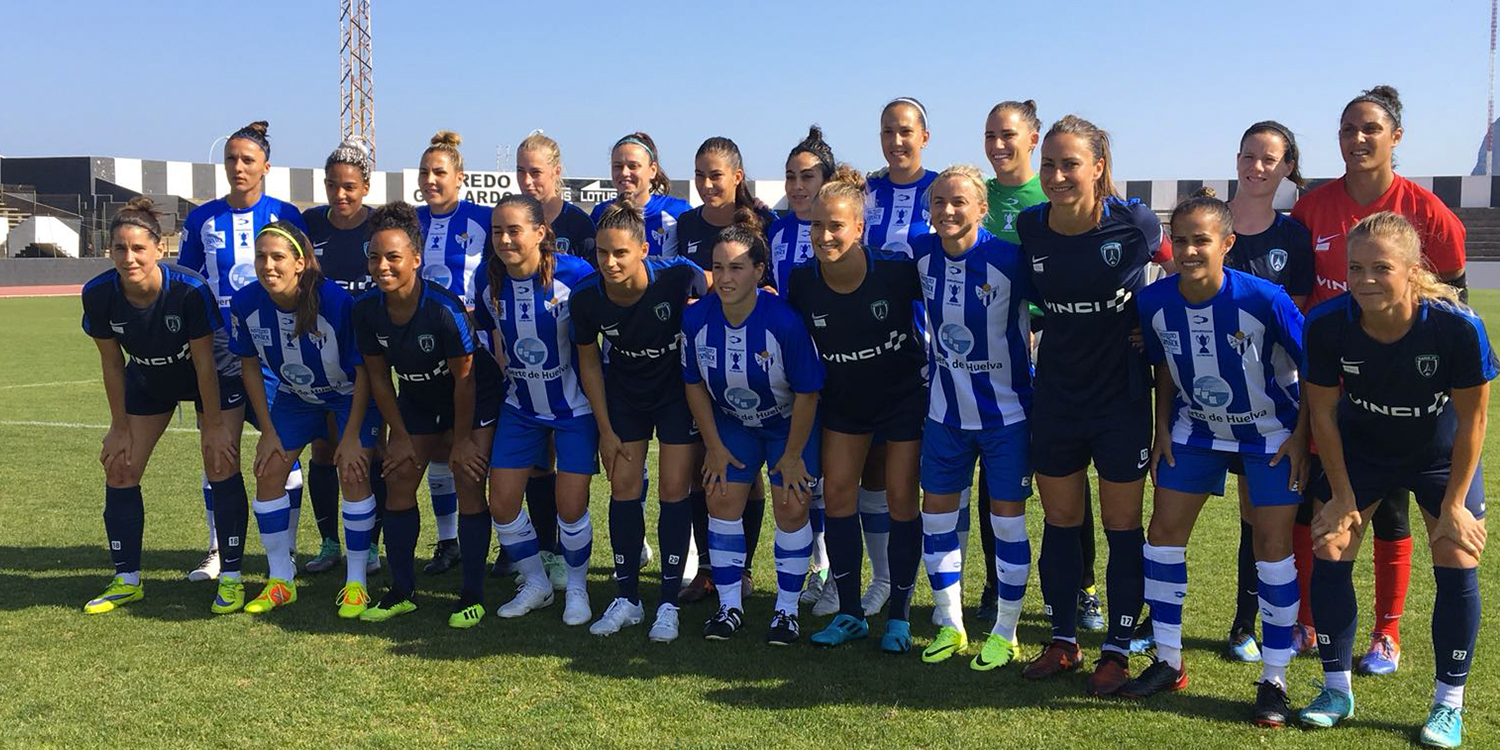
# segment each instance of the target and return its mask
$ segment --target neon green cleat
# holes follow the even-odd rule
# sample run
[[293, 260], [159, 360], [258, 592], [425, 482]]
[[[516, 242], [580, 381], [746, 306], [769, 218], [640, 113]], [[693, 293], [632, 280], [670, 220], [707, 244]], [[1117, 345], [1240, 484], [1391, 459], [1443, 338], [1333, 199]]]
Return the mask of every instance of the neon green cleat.
[[417, 606], [409, 596], [393, 590], [388, 590], [382, 599], [359, 615], [360, 621], [373, 622], [383, 622], [398, 616], [406, 614], [416, 610]]
[[448, 621], [449, 627], [457, 629], [467, 629], [477, 626], [486, 614], [482, 602], [461, 600], [458, 607], [451, 614]]
[[268, 580], [266, 585], [258, 596], [244, 606], [245, 613], [254, 614], [260, 614], [268, 612], [275, 608], [287, 605], [296, 601], [296, 588], [293, 582], [282, 579], [273, 578]]
[[976, 671], [990, 671], [1004, 666], [1019, 657], [1020, 651], [1018, 644], [1013, 643], [1001, 635], [992, 633], [986, 639], [977, 656], [971, 661], [970, 668]]
[[139, 584], [132, 585], [124, 582], [123, 577], [117, 575], [101, 594], [87, 603], [83, 609], [86, 614], [101, 614], [109, 612], [124, 604], [144, 598], [143, 585]]
[[338, 607], [338, 616], [343, 619], [353, 619], [358, 617], [369, 607], [371, 600], [365, 585], [357, 582], [348, 582], [340, 591], [336, 600]]
[[210, 611], [215, 614], [226, 614], [238, 611], [245, 606], [245, 594], [243, 582], [239, 577], [229, 578], [221, 576], [218, 581], [217, 593]]
[[942, 626], [933, 642], [922, 654], [922, 660], [927, 663], [939, 663], [964, 650], [968, 643], [966, 632], [951, 626]]

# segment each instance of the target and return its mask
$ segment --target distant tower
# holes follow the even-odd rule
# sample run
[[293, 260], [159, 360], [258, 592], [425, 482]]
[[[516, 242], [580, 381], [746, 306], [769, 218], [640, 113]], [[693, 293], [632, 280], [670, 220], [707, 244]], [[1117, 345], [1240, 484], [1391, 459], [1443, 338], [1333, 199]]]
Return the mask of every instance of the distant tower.
[[376, 147], [372, 74], [372, 47], [370, 19], [370, 0], [340, 0], [341, 76], [341, 134], [343, 138], [357, 137], [364, 141], [373, 155]]

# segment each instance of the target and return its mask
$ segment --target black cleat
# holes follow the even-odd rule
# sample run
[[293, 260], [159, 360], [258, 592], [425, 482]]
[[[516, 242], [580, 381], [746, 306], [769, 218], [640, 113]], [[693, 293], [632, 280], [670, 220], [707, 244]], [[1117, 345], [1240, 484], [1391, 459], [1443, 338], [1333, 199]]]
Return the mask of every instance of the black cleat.
[[982, 590], [975, 616], [982, 623], [992, 623], [998, 618], [998, 604], [999, 596], [998, 587], [987, 584]]
[[440, 540], [435, 544], [431, 560], [424, 567], [424, 572], [428, 574], [440, 574], [447, 571], [461, 560], [460, 548], [456, 539]]
[[515, 573], [515, 568], [504, 548], [502, 546], [497, 553], [489, 574], [490, 578], [499, 578]]
[[1139, 675], [1122, 686], [1117, 692], [1120, 696], [1132, 698], [1146, 698], [1161, 692], [1173, 692], [1182, 690], [1188, 685], [1188, 679], [1185, 665], [1180, 669], [1174, 669], [1166, 661], [1156, 661]]
[[1272, 727], [1284, 727], [1291, 715], [1288, 696], [1284, 688], [1274, 682], [1262, 681], [1256, 683], [1257, 692], [1254, 707], [1253, 721], [1257, 726]]
[[742, 628], [743, 612], [738, 608], [721, 607], [714, 616], [705, 622], [704, 637], [708, 640], [727, 640]]
[[800, 627], [796, 615], [788, 614], [778, 609], [772, 619], [766, 637], [766, 642], [771, 645], [782, 646], [787, 646], [796, 642], [800, 634]]

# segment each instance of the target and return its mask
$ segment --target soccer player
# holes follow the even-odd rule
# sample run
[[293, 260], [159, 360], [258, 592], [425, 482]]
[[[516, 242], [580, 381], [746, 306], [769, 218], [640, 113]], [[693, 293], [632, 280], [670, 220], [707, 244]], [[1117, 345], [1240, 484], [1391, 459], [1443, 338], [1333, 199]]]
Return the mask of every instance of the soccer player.
[[721, 232], [714, 254], [715, 293], [704, 297], [684, 314], [685, 353], [682, 360], [688, 401], [707, 448], [702, 471], [710, 515], [709, 541], [715, 587], [721, 606], [705, 626], [705, 638], [720, 641], [731, 637], [743, 626], [742, 573], [746, 547], [742, 512], [754, 478], [763, 464], [770, 467], [771, 492], [776, 524], [775, 547], [778, 594], [766, 641], [774, 645], [790, 645], [799, 637], [798, 606], [814, 543], [806, 509], [819, 472], [816, 402], [826, 374], [812, 341], [797, 313], [778, 296], [758, 289], [768, 263], [768, 251], [758, 230], [737, 224]]
[[[1291, 215], [1306, 226], [1314, 238], [1316, 284], [1310, 299], [1314, 306], [1344, 291], [1346, 284], [1346, 234], [1357, 221], [1381, 211], [1395, 211], [1415, 226], [1421, 236], [1424, 260], [1440, 279], [1458, 289], [1461, 299], [1465, 298], [1466, 231], [1460, 220], [1432, 193], [1394, 172], [1394, 151], [1402, 139], [1402, 106], [1396, 89], [1379, 85], [1352, 99], [1341, 113], [1339, 143], [1346, 174], [1307, 193], [1295, 204]], [[1404, 489], [1392, 488], [1392, 495], [1374, 507], [1375, 624], [1368, 650], [1358, 665], [1367, 674], [1388, 674], [1398, 669], [1400, 654], [1399, 626], [1408, 587], [1412, 544], [1409, 520], [1410, 496]], [[1310, 558], [1311, 542], [1307, 525], [1299, 528], [1299, 543]], [[1303, 524], [1311, 523], [1310, 508], [1304, 508]]]
[[[99, 349], [103, 381], [111, 417], [100, 455], [106, 478], [103, 518], [116, 574], [104, 591], [84, 606], [85, 613], [102, 614], [145, 596], [140, 574], [144, 511], [140, 482], [155, 446], [181, 400], [196, 402], [204, 470], [225, 509], [246, 507], [245, 489], [239, 469], [239, 441], [244, 415], [244, 393], [238, 377], [224, 366], [233, 359], [221, 350], [225, 339], [214, 334], [224, 325], [212, 287], [197, 273], [161, 262], [166, 249], [159, 217], [148, 197], [133, 198], [110, 222], [110, 255], [115, 267], [90, 280], [82, 290], [82, 327]], [[222, 571], [222, 579], [238, 578], [242, 537], [221, 540], [219, 546], [231, 564]], [[234, 526], [221, 514], [220, 533]]]
[[[677, 228], [678, 217], [692, 207], [687, 201], [670, 195], [671, 182], [660, 165], [658, 149], [649, 134], [639, 131], [627, 135], [618, 140], [611, 149], [611, 180], [619, 197], [627, 198], [632, 204], [641, 208], [645, 219], [651, 255], [676, 255], [682, 253], [678, 247]], [[608, 203], [599, 203], [594, 208], [590, 217], [597, 223]]]
[[[285, 219], [305, 230], [299, 210], [292, 204], [264, 194], [265, 178], [269, 171], [271, 150], [267, 122], [258, 120], [232, 133], [224, 145], [224, 168], [229, 187], [228, 195], [194, 208], [185, 219], [177, 264], [204, 276], [217, 298], [224, 323], [216, 332], [216, 350], [228, 359], [220, 368], [238, 379], [240, 360], [228, 352], [229, 332], [228, 310], [233, 292], [255, 280], [253, 239], [266, 224]], [[218, 577], [225, 561], [218, 551], [220, 539], [244, 540], [250, 510], [243, 505], [227, 509], [221, 516], [210, 483], [205, 475], [203, 489], [210, 541], [208, 555], [189, 576], [189, 580], [211, 580]], [[287, 488], [291, 503], [292, 554], [303, 493], [303, 478], [300, 464], [289, 474]], [[225, 534], [215, 534], [221, 519], [232, 524]], [[275, 381], [276, 374], [263, 372], [268, 383]], [[239, 571], [239, 556], [232, 561], [234, 571]], [[254, 425], [256, 416], [248, 412], [246, 418]]]
[[[1314, 283], [1312, 241], [1308, 230], [1300, 222], [1273, 209], [1274, 197], [1285, 181], [1299, 188], [1306, 186], [1300, 172], [1300, 153], [1293, 132], [1276, 121], [1260, 121], [1249, 127], [1242, 135], [1236, 161], [1238, 189], [1228, 204], [1234, 219], [1235, 240], [1224, 258], [1225, 267], [1257, 276], [1281, 286], [1300, 310], [1305, 310]], [[1232, 465], [1230, 471], [1242, 478], [1237, 482], [1241, 515], [1237, 568], [1236, 606], [1227, 641], [1227, 652], [1230, 659], [1247, 662], [1261, 661], [1262, 656], [1255, 637], [1255, 621], [1259, 610], [1257, 558], [1253, 546], [1253, 507], [1241, 469]], [[1310, 560], [1300, 560], [1298, 568], [1310, 565]]]
[[1150, 456], [1152, 417], [1149, 366], [1129, 338], [1137, 325], [1134, 295], [1144, 286], [1147, 264], [1170, 261], [1160, 222], [1147, 206], [1116, 197], [1110, 173], [1112, 163], [1107, 132], [1071, 114], [1054, 123], [1042, 141], [1040, 179], [1049, 201], [1023, 211], [1016, 224], [1031, 275], [1031, 288], [1049, 320], [1037, 354], [1031, 453], [1046, 521], [1038, 564], [1043, 597], [1052, 621], [1052, 642], [1024, 669], [1023, 676], [1037, 680], [1078, 668], [1083, 658], [1076, 641], [1076, 612], [1082, 570], [1080, 546], [1087, 467], [1092, 461], [1099, 475], [1101, 516], [1110, 550], [1105, 577], [1110, 616], [1104, 650], [1088, 683], [1089, 694], [1110, 695], [1129, 679], [1128, 658], [1131, 636], [1143, 603], [1142, 494]]
[[480, 303], [478, 317], [481, 328], [490, 333], [497, 355], [505, 361], [506, 394], [489, 463], [491, 490], [489, 507], [495, 534], [522, 578], [514, 598], [496, 611], [499, 616], [512, 619], [553, 602], [553, 589], [538, 554], [537, 537], [531, 520], [521, 505], [532, 467], [544, 465], [549, 439], [556, 447], [556, 498], [559, 541], [567, 571], [563, 622], [571, 627], [593, 619], [585, 583], [594, 533], [588, 509], [590, 479], [598, 471], [598, 430], [588, 400], [579, 384], [576, 349], [570, 337], [572, 291], [593, 271], [588, 262], [574, 255], [559, 254], [541, 203], [529, 195], [517, 194], [504, 197], [493, 210], [493, 252], [479, 285]]
[[[454, 468], [458, 523], [462, 579], [459, 601], [449, 619], [449, 627], [466, 628], [476, 626], [484, 615], [482, 601], [484, 570], [491, 537], [484, 490], [487, 463], [499, 410], [499, 367], [492, 355], [479, 346], [471, 316], [457, 293], [422, 275], [422, 228], [417, 209], [401, 201], [378, 208], [370, 214], [369, 270], [377, 286], [354, 302], [354, 325], [375, 402], [389, 429], [383, 469], [388, 489], [383, 525], [392, 585], [377, 603], [359, 616], [364, 621], [382, 622], [415, 610], [415, 548], [421, 527], [415, 495], [425, 470], [435, 458], [446, 458]], [[391, 379], [392, 369], [402, 384], [398, 392]]]
[[1309, 313], [1306, 331], [1306, 398], [1312, 429], [1322, 457], [1325, 485], [1314, 521], [1313, 612], [1324, 673], [1324, 689], [1298, 716], [1304, 726], [1331, 727], [1352, 715], [1354, 706], [1350, 675], [1358, 615], [1351, 571], [1374, 504], [1383, 502], [1393, 487], [1412, 491], [1427, 526], [1436, 585], [1432, 621], [1436, 679], [1432, 710], [1419, 736], [1424, 745], [1458, 747], [1461, 742], [1464, 686], [1471, 667], [1482, 609], [1476, 568], [1486, 540], [1481, 459], [1490, 382], [1500, 368], [1481, 319], [1458, 301], [1458, 291], [1424, 267], [1422, 233], [1398, 213], [1381, 212], [1362, 219], [1346, 235], [1348, 293], [1321, 304]]
[[658, 497], [660, 501], [658, 538], [662, 556], [661, 601], [648, 637], [657, 643], [675, 640], [679, 632], [678, 596], [692, 527], [692, 506], [687, 502], [701, 441], [686, 400], [681, 367], [681, 318], [690, 298], [706, 292], [705, 273], [686, 258], [649, 257], [643, 215], [626, 200], [618, 200], [601, 215], [595, 242], [598, 272], [587, 277], [571, 294], [572, 339], [577, 348], [579, 378], [598, 428], [600, 453], [610, 486], [609, 523], [618, 595], [589, 630], [596, 635], [610, 635], [642, 621], [644, 613], [639, 594], [639, 556], [646, 537], [643, 505], [646, 488], [642, 479], [653, 432], [659, 441]]
[[821, 188], [811, 208], [809, 234], [816, 258], [793, 269], [785, 293], [816, 344], [828, 373], [819, 406], [824, 475], [825, 527], [831, 567], [831, 586], [838, 589], [839, 614], [810, 640], [816, 645], [833, 647], [868, 635], [869, 628], [860, 594], [862, 558], [857, 489], [875, 439], [886, 443], [885, 485], [890, 488], [892, 575], [895, 582], [881, 648], [896, 654], [910, 649], [909, 603], [920, 558], [921, 532], [917, 494], [922, 419], [926, 411], [925, 351], [913, 318], [914, 305], [923, 299], [915, 265], [905, 255], [869, 250], [863, 243], [864, 176], [845, 164]]
[[[490, 209], [461, 198], [464, 174], [460, 134], [442, 129], [433, 136], [420, 161], [417, 181], [426, 204], [417, 208], [423, 232], [421, 277], [433, 281], [458, 296], [469, 309], [474, 309], [477, 273], [489, 246], [490, 230]], [[423, 567], [426, 574], [441, 574], [460, 560], [459, 513], [455, 474], [448, 464], [438, 460], [426, 469], [438, 539], [429, 562]]]
[[[340, 143], [325, 161], [324, 182], [327, 204], [302, 213], [313, 254], [324, 277], [356, 297], [374, 286], [368, 271], [368, 217], [371, 210], [363, 204], [369, 193], [373, 164], [367, 146], [359, 139], [349, 139]], [[307, 475], [307, 489], [322, 540], [319, 553], [305, 564], [304, 569], [311, 573], [323, 572], [342, 562], [342, 549], [338, 539], [340, 506], [339, 499], [339, 478], [336, 463], [336, 441], [318, 435], [312, 440]], [[376, 503], [376, 524], [371, 535], [371, 549], [377, 549], [379, 520], [385, 494], [380, 458], [374, 457], [368, 471]], [[377, 554], [368, 556], [368, 564], [378, 570], [379, 558]]]
[[1237, 241], [1231, 209], [1207, 189], [1176, 206], [1169, 225], [1179, 274], [1153, 283], [1140, 293], [1138, 307], [1146, 352], [1156, 369], [1155, 436], [1151, 455], [1154, 489], [1152, 521], [1144, 550], [1146, 599], [1151, 607], [1156, 655], [1154, 663], [1118, 691], [1136, 699], [1185, 688], [1189, 677], [1182, 655], [1182, 620], [1188, 587], [1187, 542], [1209, 495], [1221, 494], [1231, 465], [1240, 464], [1252, 511], [1259, 606], [1266, 613], [1264, 662], [1254, 710], [1255, 723], [1270, 726], [1284, 726], [1289, 715], [1285, 669], [1293, 656], [1291, 634], [1297, 607], [1296, 569], [1292, 553], [1292, 528], [1301, 498], [1307, 455], [1307, 420], [1299, 420], [1297, 363], [1302, 360], [1303, 315], [1280, 285], [1224, 266]]
[[1016, 630], [1030, 569], [1030, 545], [1025, 524], [1025, 500], [1032, 495], [1029, 414], [1032, 400], [1029, 315], [1021, 300], [1030, 294], [1019, 247], [989, 234], [981, 225], [987, 211], [985, 184], [979, 172], [972, 167], [958, 166], [946, 170], [931, 184], [931, 213], [935, 234], [916, 238], [915, 248], [931, 339], [932, 367], [930, 393], [922, 437], [922, 515], [923, 555], [937, 610], [939, 633], [921, 657], [928, 663], [942, 662], [967, 647], [967, 635], [962, 621], [960, 537], [961, 493], [971, 485], [976, 459], [984, 465], [989, 500], [988, 519], [996, 539], [993, 561], [1000, 582], [998, 616], [982, 650], [971, 662], [971, 669], [984, 672], [1004, 666], [1019, 655]]
[[[329, 436], [328, 421], [333, 418], [347, 461], [367, 464], [380, 431], [378, 413], [369, 408], [369, 385], [362, 373], [352, 321], [353, 298], [339, 286], [323, 277], [308, 237], [290, 221], [276, 221], [261, 229], [256, 238], [255, 266], [258, 282], [241, 287], [231, 299], [231, 351], [245, 360], [242, 369], [247, 400], [263, 427], [255, 455], [256, 499], [252, 505], [269, 566], [269, 579], [259, 595], [243, 606], [246, 613], [261, 614], [296, 601], [295, 564], [291, 558], [290, 499], [285, 490], [286, 479], [301, 452], [316, 436]], [[342, 489], [346, 500], [343, 508], [348, 546], [346, 584], [337, 597], [340, 618], [355, 618], [367, 609], [370, 600], [365, 583], [369, 535], [374, 522], [375, 502], [368, 477], [353, 469], [346, 474]], [[278, 398], [269, 399], [262, 368], [277, 373]]]

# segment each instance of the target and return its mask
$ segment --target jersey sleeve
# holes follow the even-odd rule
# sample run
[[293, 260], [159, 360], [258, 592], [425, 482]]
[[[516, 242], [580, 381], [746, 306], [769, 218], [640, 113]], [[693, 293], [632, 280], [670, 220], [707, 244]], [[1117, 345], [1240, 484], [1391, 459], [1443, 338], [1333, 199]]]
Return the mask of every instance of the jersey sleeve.
[[232, 328], [229, 335], [228, 348], [234, 354], [241, 357], [256, 357], [260, 354], [256, 347], [246, 319], [247, 315], [255, 307], [251, 295], [258, 286], [252, 285], [243, 288], [232, 297], [230, 308], [230, 317]]
[[669, 225], [663, 220], [663, 227], [664, 237], [661, 252], [662, 257], [679, 257], [679, 232], [678, 227], [679, 223], [675, 218]]
[[570, 340], [576, 345], [597, 345], [600, 332], [600, 326], [594, 314], [594, 301], [596, 291], [602, 293], [596, 286], [590, 286], [577, 292], [570, 297]]
[[278, 220], [288, 221], [296, 226], [306, 234], [308, 230], [307, 224], [300, 210], [293, 204], [282, 200], [282, 210], [287, 213], [284, 215], [278, 212]]
[[196, 220], [190, 215], [181, 235], [177, 264], [195, 272], [204, 273], [206, 259], [201, 234], [202, 222]]
[[1151, 261], [1160, 264], [1172, 259], [1172, 249], [1161, 224], [1154, 211], [1144, 204], [1132, 201], [1129, 205], [1129, 222], [1140, 231]]
[[[699, 363], [700, 359], [695, 342], [698, 330], [701, 326], [701, 315], [696, 314], [695, 306], [689, 306], [688, 311], [683, 315], [682, 332], [684, 339], [682, 346], [682, 373], [685, 383], [694, 384], [704, 382]], [[699, 305], [708, 304], [700, 301]]]
[[461, 307], [452, 307], [441, 304], [439, 316], [439, 337], [441, 341], [441, 355], [446, 359], [455, 359], [473, 354], [475, 350], [474, 337], [469, 317]]
[[112, 339], [117, 337], [110, 325], [107, 295], [96, 290], [95, 284], [103, 285], [110, 283], [105, 281], [96, 281], [85, 288], [81, 297], [83, 312], [81, 324], [83, 329], [89, 336], [99, 339]]
[[374, 318], [378, 304], [378, 300], [372, 291], [371, 296], [363, 297], [354, 304], [351, 313], [352, 324], [355, 344], [363, 356], [381, 356], [385, 353], [376, 336]]
[[1442, 276], [1450, 276], [1466, 266], [1466, 228], [1451, 210], [1435, 198], [1427, 208], [1427, 215], [1422, 237], [1423, 253], [1436, 273]]
[[[1313, 385], [1325, 387], [1338, 387], [1341, 381], [1339, 358], [1341, 351], [1339, 338], [1340, 334], [1337, 317], [1343, 314], [1343, 305], [1337, 305], [1330, 310], [1316, 309], [1314, 315], [1307, 319], [1303, 332], [1304, 354], [1304, 366], [1300, 375]], [[1343, 303], [1347, 304], [1347, 299], [1338, 297]], [[1332, 299], [1324, 305], [1335, 303]]]
[[826, 376], [826, 369], [821, 359], [801, 317], [788, 308], [785, 315], [778, 316], [780, 320], [776, 334], [784, 354], [787, 379], [793, 391], [797, 393], [814, 393], [822, 390]]
[[184, 279], [182, 283], [188, 284], [188, 291], [184, 297], [182, 307], [184, 328], [189, 338], [194, 339], [212, 335], [215, 331], [223, 326], [223, 319], [218, 307], [216, 298], [206, 283]]
[[1469, 388], [1479, 386], [1497, 377], [1497, 361], [1495, 352], [1491, 347], [1483, 321], [1476, 314], [1460, 312], [1457, 317], [1464, 322], [1458, 328], [1462, 332], [1456, 343], [1454, 355], [1457, 359], [1451, 381], [1451, 386], [1455, 388]]

